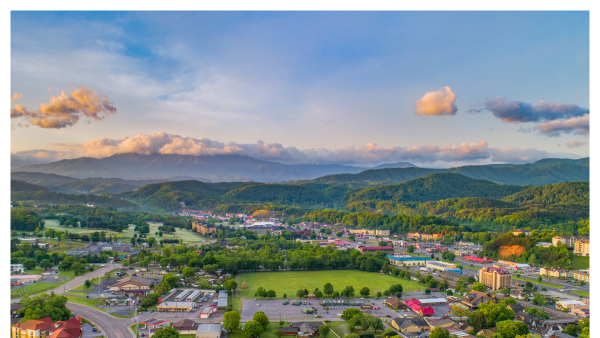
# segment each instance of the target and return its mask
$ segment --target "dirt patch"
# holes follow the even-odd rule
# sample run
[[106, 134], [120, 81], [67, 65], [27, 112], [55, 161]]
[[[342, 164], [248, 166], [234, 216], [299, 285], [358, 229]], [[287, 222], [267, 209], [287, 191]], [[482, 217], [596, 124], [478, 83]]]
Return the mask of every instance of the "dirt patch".
[[525, 250], [525, 248], [521, 246], [515, 245], [511, 246], [501, 246], [498, 251], [499, 256], [503, 258], [507, 258], [511, 256], [512, 255], [516, 255], [514, 256], [519, 257]]

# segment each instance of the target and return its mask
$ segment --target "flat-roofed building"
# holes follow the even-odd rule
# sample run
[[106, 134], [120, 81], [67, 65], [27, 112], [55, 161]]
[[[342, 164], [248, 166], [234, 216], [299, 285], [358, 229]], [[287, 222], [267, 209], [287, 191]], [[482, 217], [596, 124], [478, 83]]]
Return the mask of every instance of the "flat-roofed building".
[[590, 240], [579, 240], [574, 243], [573, 250], [574, 255], [579, 256], [589, 256], [590, 254], [589, 244]]
[[222, 324], [213, 323], [211, 324], [199, 324], [196, 333], [196, 338], [220, 338], [221, 336], [222, 328]]
[[399, 255], [395, 256], [389, 255], [387, 256], [390, 262], [390, 265], [399, 266], [425, 266], [427, 261], [431, 261], [429, 257], [416, 257], [408, 255]]
[[182, 302], [166, 301], [168, 302], [163, 302], [158, 305], [157, 306], [157, 310], [160, 312], [190, 312], [194, 307], [195, 303], [193, 302]]
[[520, 229], [516, 229], [514, 230], [513, 231], [513, 236], [518, 236], [522, 235], [525, 236], [529, 236], [531, 235], [531, 231], [529, 230]]
[[30, 283], [37, 282], [41, 277], [41, 275], [11, 275], [10, 278], [12, 280], [14, 279], [19, 281], [19, 285], [25, 283]]
[[456, 264], [449, 263], [441, 261], [430, 260], [426, 262], [426, 267], [435, 270], [443, 271], [456, 270], [458, 269]]
[[508, 271], [491, 267], [493, 268], [482, 268], [479, 272], [479, 281], [487, 287], [495, 291], [502, 289], [511, 287], [512, 279], [511, 275]]
[[374, 229], [354, 228], [347, 228], [346, 231], [355, 234], [371, 235], [378, 236], [389, 236], [390, 234], [390, 230], [388, 229]]
[[540, 275], [542, 275], [555, 278], [566, 278], [571, 277], [571, 272], [567, 270], [556, 268], [541, 268], [540, 271]]

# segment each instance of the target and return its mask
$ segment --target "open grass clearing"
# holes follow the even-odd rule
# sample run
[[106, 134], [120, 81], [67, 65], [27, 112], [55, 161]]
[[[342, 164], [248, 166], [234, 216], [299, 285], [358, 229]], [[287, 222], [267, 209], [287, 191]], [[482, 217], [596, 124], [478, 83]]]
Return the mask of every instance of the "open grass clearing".
[[[63, 231], [67, 230], [71, 233], [82, 234], [89, 234], [96, 232], [105, 231], [107, 236], [115, 236], [119, 240], [124, 240], [128, 242], [130, 238], [132, 238], [134, 234], [140, 234], [134, 231], [135, 225], [131, 224], [128, 228], [119, 233], [111, 230], [101, 229], [75, 228], [77, 227], [61, 226], [58, 222], [58, 220], [49, 219], [45, 220], [46, 228], [50, 228], [59, 231]], [[145, 236], [149, 237], [153, 237], [157, 239], [157, 241], [161, 239], [180, 239], [188, 243], [201, 243], [206, 241], [196, 233], [190, 230], [175, 228], [176, 230], [174, 234], [163, 234], [162, 238], [154, 234], [158, 231], [158, 227], [162, 226], [162, 223], [148, 223], [150, 227], [150, 232]], [[56, 240], [52, 240], [53, 244], [56, 244]]]
[[11, 289], [11, 298], [21, 297], [25, 295], [30, 295], [48, 291], [56, 288], [73, 279], [74, 278], [70, 278], [63, 281], [56, 283], [47, 283], [41, 282], [28, 285], [24, 287], [15, 289]]
[[[276, 334], [276, 330], [280, 328], [279, 323], [275, 319], [271, 318], [271, 322], [263, 334], [260, 335], [260, 338], [279, 338]], [[247, 338], [247, 337], [242, 330], [238, 329], [237, 329], [232, 332], [229, 333], [228, 338]], [[289, 325], [289, 322], [285, 322], [283, 327]]]
[[391, 285], [400, 284], [403, 286], [404, 292], [411, 291], [415, 291], [426, 288], [415, 281], [408, 280], [388, 275], [382, 275], [375, 273], [356, 270], [323, 270], [321, 271], [304, 271], [270, 272], [241, 273], [237, 278], [239, 285], [246, 281], [247, 289], [238, 288], [239, 297], [244, 298], [255, 298], [254, 295], [257, 289], [262, 286], [266, 290], [275, 290], [277, 298], [283, 298], [284, 293], [290, 298], [295, 298], [297, 290], [306, 288], [311, 294], [317, 288], [322, 291], [324, 286], [328, 282], [333, 285], [334, 291], [340, 292], [347, 286], [353, 286], [355, 293], [355, 297], [360, 297], [359, 290], [366, 285], [370, 290], [370, 296], [374, 296], [377, 290], [382, 292], [388, 289]]
[[86, 298], [83, 296], [79, 296], [67, 295], [68, 301], [96, 309], [104, 312], [108, 312], [108, 310], [97, 306], [98, 305], [103, 303], [104, 299], [94, 298]]
[[588, 256], [578, 256], [574, 255], [571, 251], [570, 255], [571, 263], [572, 261], [571, 266], [573, 270], [584, 270], [589, 268], [590, 266], [590, 257]]
[[570, 291], [573, 293], [588, 297], [590, 296], [590, 293], [589, 292], [581, 291]]

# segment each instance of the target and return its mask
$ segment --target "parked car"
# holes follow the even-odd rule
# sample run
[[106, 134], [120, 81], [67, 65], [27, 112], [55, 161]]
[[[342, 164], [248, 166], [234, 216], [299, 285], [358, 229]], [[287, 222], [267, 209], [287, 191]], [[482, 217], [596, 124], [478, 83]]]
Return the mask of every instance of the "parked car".
[[97, 332], [98, 331], [97, 327], [94, 326], [93, 329], [94, 332]]

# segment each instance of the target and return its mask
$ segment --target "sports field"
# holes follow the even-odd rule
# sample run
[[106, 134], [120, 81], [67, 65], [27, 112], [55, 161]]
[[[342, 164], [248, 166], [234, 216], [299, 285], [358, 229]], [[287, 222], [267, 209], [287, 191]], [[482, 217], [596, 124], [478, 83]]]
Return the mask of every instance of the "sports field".
[[[384, 291], [394, 284], [401, 284], [405, 292], [408, 291], [415, 291], [426, 288], [416, 282], [387, 275], [356, 270], [325, 270], [321, 271], [304, 271], [270, 272], [242, 273], [237, 278], [239, 296], [243, 298], [254, 298], [255, 291], [261, 286], [267, 290], [274, 290], [278, 298], [283, 298], [283, 294], [286, 293], [288, 298], [294, 298], [297, 290], [306, 288], [311, 293], [317, 288], [323, 290], [324, 284], [328, 282], [332, 284], [335, 291], [341, 292], [347, 286], [353, 286], [355, 293], [355, 297], [360, 297], [359, 291], [362, 287], [367, 286], [371, 292], [370, 296], [374, 296], [376, 291]], [[245, 281], [248, 289], [241, 289], [243, 281]]]
[[[124, 230], [120, 233], [109, 230], [92, 230], [85, 228], [75, 228], [67, 226], [61, 226], [58, 222], [58, 220], [48, 219], [45, 222], [46, 228], [50, 228], [55, 230], [62, 231], [68, 230], [70, 233], [81, 234], [90, 234], [97, 231], [106, 231], [107, 235], [115, 236], [120, 240], [125, 240], [128, 242], [130, 238], [132, 238], [135, 233], [135, 225], [130, 225], [128, 229]], [[187, 243], [199, 243], [204, 242], [203, 238], [194, 232], [190, 230], [176, 228], [176, 232], [173, 234], [163, 234], [162, 238], [154, 234], [158, 231], [158, 227], [162, 226], [162, 223], [148, 223], [150, 226], [150, 231], [147, 235], [147, 237], [153, 237], [158, 240], [163, 239], [180, 239]], [[56, 239], [51, 242], [56, 245]]]

